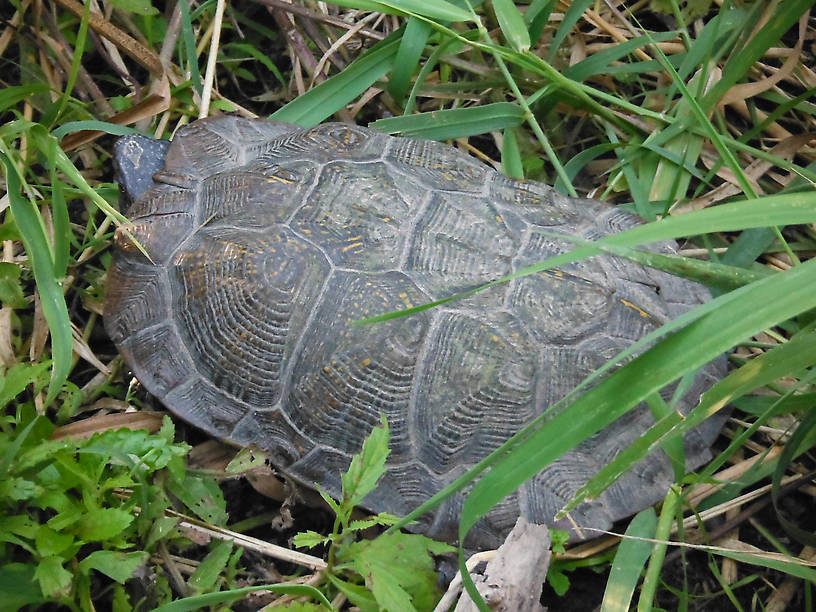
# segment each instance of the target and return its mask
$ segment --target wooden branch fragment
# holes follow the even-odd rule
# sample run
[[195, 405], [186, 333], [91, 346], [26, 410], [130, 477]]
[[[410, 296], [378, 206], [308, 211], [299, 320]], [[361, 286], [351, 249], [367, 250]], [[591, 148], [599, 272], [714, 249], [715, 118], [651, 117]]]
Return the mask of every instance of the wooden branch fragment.
[[[163, 73], [163, 67], [159, 58], [154, 52], [99, 15], [93, 12], [89, 12], [88, 17], [89, 26], [100, 35], [111, 41], [120, 49], [152, 73], [157, 75]], [[85, 14], [86, 8], [75, 0], [56, 0], [60, 5], [81, 19]]]
[[[549, 532], [546, 526], [531, 523], [521, 516], [504, 543], [498, 550], [494, 558], [488, 563], [483, 575], [473, 577], [476, 587], [489, 607], [497, 612], [538, 612], [544, 610], [539, 601], [551, 557]], [[477, 612], [478, 609], [465, 591], [456, 606], [455, 612]]]

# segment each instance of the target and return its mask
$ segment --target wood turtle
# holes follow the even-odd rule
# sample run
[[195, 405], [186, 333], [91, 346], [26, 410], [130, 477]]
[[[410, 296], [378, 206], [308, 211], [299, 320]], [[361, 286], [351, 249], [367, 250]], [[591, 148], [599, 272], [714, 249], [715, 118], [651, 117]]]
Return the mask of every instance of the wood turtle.
[[[131, 231], [151, 257], [148, 261], [122, 230], [117, 231], [105, 307], [105, 326], [131, 369], [149, 391], [178, 416], [212, 434], [241, 445], [253, 443], [268, 452], [274, 466], [293, 480], [339, 494], [341, 474], [383, 413], [392, 431], [387, 474], [363, 504], [370, 510], [405, 514], [456, 478], [569, 391], [604, 361], [662, 324], [708, 298], [706, 290], [695, 284], [615, 257], [601, 256], [522, 278], [418, 314], [372, 325], [350, 326], [351, 321], [418, 305], [469, 289], [571, 248], [553, 232], [593, 239], [637, 225], [634, 216], [601, 202], [566, 197], [540, 182], [510, 179], [449, 146], [426, 140], [391, 137], [366, 128], [334, 123], [310, 128], [220, 115], [181, 128], [171, 144], [130, 135], [117, 141], [116, 152]], [[572, 523], [552, 519], [576, 490], [654, 422], [648, 408], [642, 405], [546, 468], [489, 513], [471, 533], [469, 547], [495, 547], [521, 514], [530, 520], [569, 529]], [[644, 460], [596, 499], [571, 512], [576, 525], [602, 528], [662, 499], [674, 477], [670, 462], [661, 450]], [[424, 518], [418, 529], [436, 538], [455, 541], [461, 493]], [[687, 469], [705, 463], [722, 418], [708, 421], [686, 436]], [[725, 373], [722, 359], [701, 371], [679, 408], [688, 412], [705, 388]], [[674, 246], [664, 243], [654, 249], [670, 253]]]

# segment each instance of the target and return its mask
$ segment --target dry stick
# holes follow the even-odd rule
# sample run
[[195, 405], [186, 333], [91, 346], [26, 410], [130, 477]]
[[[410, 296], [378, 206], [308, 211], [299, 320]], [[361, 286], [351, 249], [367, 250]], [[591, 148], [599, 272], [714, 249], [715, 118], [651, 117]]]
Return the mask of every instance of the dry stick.
[[7, 26], [0, 35], [0, 57], [2, 57], [11, 40], [22, 20], [22, 15], [28, 8], [30, 4], [30, 0], [25, 0], [20, 4], [20, 9], [15, 12], [11, 19], [7, 22]]
[[[159, 74], [164, 70], [159, 57], [151, 50], [97, 14], [89, 12], [88, 17], [89, 26], [100, 35], [112, 41], [115, 45], [140, 64], [154, 74]], [[85, 16], [85, 7], [75, 0], [55, 0], [61, 5], [80, 19]]]
[[321, 82], [325, 80], [324, 76], [319, 74], [316, 69], [318, 63], [311, 52], [305, 39], [284, 9], [274, 8], [269, 8], [270, 11], [281, 29], [284, 33], [295, 56], [301, 63], [308, 73], [313, 76], [313, 81]]
[[[767, 601], [764, 608], [765, 612], [784, 612], [788, 606], [800, 583], [800, 578], [788, 575], [783, 581], [771, 594]], [[816, 549], [809, 546], [805, 546], [800, 553], [798, 557], [809, 560], [816, 560]]]
[[216, 63], [225, 8], [225, 0], [217, 0], [216, 10], [213, 23], [213, 31], [210, 43], [210, 48], [202, 94], [201, 104], [199, 110], [199, 119], [208, 116], [211, 97], [216, 68]]
[[[330, 59], [335, 52], [344, 45], [347, 41], [358, 33], [364, 25], [376, 17], [377, 13], [371, 13], [358, 22], [354, 28], [350, 29], [333, 43], [326, 51], [319, 61], [316, 67], [316, 73], [322, 72], [326, 62]], [[314, 78], [313, 76], [312, 85], [314, 84]]]
[[[349, 29], [355, 27], [354, 24], [350, 24], [338, 18], [294, 4], [280, 0], [254, 0], [258, 3], [273, 8], [296, 14], [340, 28]], [[384, 39], [385, 35], [377, 31], [366, 29], [360, 29], [358, 33], [368, 38], [379, 41]]]

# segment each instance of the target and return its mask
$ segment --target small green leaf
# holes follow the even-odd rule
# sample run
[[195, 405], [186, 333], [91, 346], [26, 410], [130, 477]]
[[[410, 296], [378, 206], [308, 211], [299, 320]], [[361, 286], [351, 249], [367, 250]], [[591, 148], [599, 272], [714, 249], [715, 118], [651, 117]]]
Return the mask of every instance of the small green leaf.
[[46, 597], [56, 599], [67, 595], [71, 592], [72, 574], [64, 569], [62, 558], [55, 556], [50, 556], [41, 559], [35, 572], [35, 576], [39, 583], [43, 593]]
[[21, 271], [20, 266], [14, 263], [6, 262], [0, 262], [0, 301], [5, 306], [13, 308], [23, 308], [29, 304], [25, 299], [20, 281]]
[[153, 521], [146, 541], [144, 546], [147, 550], [151, 550], [156, 543], [169, 535], [181, 519], [179, 517], [165, 516], [160, 516]]
[[570, 583], [568, 576], [554, 565], [551, 565], [548, 571], [546, 578], [547, 583], [551, 586], [556, 594], [560, 597], [564, 596], [569, 589]]
[[152, 6], [151, 0], [108, 0], [109, 3], [115, 7], [123, 11], [141, 15], [155, 15], [159, 14], [159, 10]]
[[350, 522], [347, 528], [348, 531], [357, 531], [367, 529], [374, 526], [388, 526], [396, 524], [401, 518], [387, 513], [380, 513], [368, 519], [354, 521]]
[[308, 529], [307, 531], [296, 534], [292, 540], [293, 545], [298, 548], [312, 548], [329, 542], [330, 538]]
[[35, 545], [38, 553], [42, 556], [59, 555], [74, 543], [75, 540], [73, 534], [59, 532], [52, 529], [46, 525], [42, 525], [37, 531], [35, 538]]
[[[350, 583], [339, 578], [332, 573], [328, 573], [327, 577], [332, 584], [334, 586], [347, 597], [349, 601], [363, 612], [380, 612], [383, 608], [378, 605], [370, 591], [363, 586]], [[411, 607], [405, 612], [412, 612]]]
[[127, 511], [115, 508], [98, 508], [85, 512], [76, 522], [72, 528], [80, 539], [86, 542], [101, 541], [110, 539], [122, 532], [133, 521], [134, 516]]
[[343, 506], [352, 507], [359, 505], [363, 500], [376, 486], [377, 482], [385, 471], [385, 462], [390, 451], [388, 447], [389, 433], [388, 423], [384, 416], [381, 416], [381, 426], [374, 427], [371, 433], [364, 442], [361, 452], [353, 457], [347, 473], [342, 475], [343, 497]]
[[267, 459], [267, 454], [257, 448], [242, 448], [228, 464], [224, 471], [229, 474], [241, 474], [256, 467], [265, 466]]
[[175, 495], [192, 511], [200, 518], [215, 525], [224, 526], [228, 519], [223, 493], [216, 482], [210, 478], [201, 477], [187, 474], [182, 482], [172, 482], [168, 484], [168, 490]]
[[79, 571], [87, 575], [93, 568], [121, 584], [130, 579], [138, 567], [147, 562], [149, 556], [147, 552], [139, 551], [126, 553], [117, 551], [101, 550], [91, 553], [79, 563]]
[[188, 580], [188, 584], [194, 592], [200, 593], [212, 590], [229, 560], [232, 549], [232, 542], [220, 540], [213, 544], [209, 553], [200, 563]]
[[432, 609], [440, 595], [432, 555], [453, 552], [454, 548], [421, 535], [396, 532], [382, 535], [372, 540], [357, 542], [345, 547], [338, 557], [349, 562], [365, 580], [367, 588], [371, 590], [381, 609], [392, 610]]
[[33, 482], [19, 477], [15, 477], [0, 481], [0, 498], [6, 498], [13, 501], [20, 501], [32, 498], [41, 492], [43, 489]]

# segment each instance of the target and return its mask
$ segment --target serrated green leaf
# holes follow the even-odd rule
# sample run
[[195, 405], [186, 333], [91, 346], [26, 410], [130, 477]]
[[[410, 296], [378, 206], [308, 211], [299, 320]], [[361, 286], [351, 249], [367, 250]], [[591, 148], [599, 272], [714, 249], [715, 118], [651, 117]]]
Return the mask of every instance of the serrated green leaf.
[[124, 510], [113, 508], [96, 508], [83, 513], [71, 528], [81, 540], [87, 542], [102, 541], [110, 539], [119, 534], [130, 525], [134, 518], [132, 514]]
[[79, 571], [87, 575], [92, 568], [102, 573], [121, 584], [130, 579], [138, 567], [147, 562], [149, 554], [143, 551], [127, 552], [100, 550], [91, 553], [79, 563]]
[[359, 454], [353, 457], [347, 473], [342, 475], [343, 498], [343, 505], [349, 508], [359, 505], [363, 500], [376, 486], [377, 482], [385, 471], [385, 463], [390, 451], [388, 447], [389, 435], [388, 421], [381, 415], [381, 425], [373, 428], [371, 434], [367, 437]]
[[37, 531], [35, 538], [35, 545], [38, 553], [43, 556], [59, 555], [73, 544], [75, 540], [73, 534], [59, 532], [52, 529], [46, 525], [41, 525]]
[[330, 541], [330, 537], [328, 537], [311, 530], [307, 530], [307, 531], [296, 534], [292, 540], [293, 545], [298, 548], [313, 548], [320, 545], [328, 543]]
[[399, 611], [416, 609], [420, 610], [431, 609], [440, 597], [432, 554], [441, 554], [456, 550], [451, 546], [420, 535], [397, 532], [382, 535], [372, 540], [353, 543], [344, 549], [337, 557], [354, 566], [359, 574], [365, 578], [366, 586], [373, 594], [381, 609]]
[[194, 475], [188, 473], [181, 483], [175, 481], [168, 484], [168, 490], [175, 495], [192, 511], [200, 518], [215, 525], [222, 526], [226, 525], [228, 517], [223, 493], [218, 485], [213, 479]]
[[9, 262], [0, 262], [0, 301], [5, 306], [12, 308], [23, 308], [29, 304], [25, 299], [20, 281], [21, 269], [19, 265]]
[[387, 513], [380, 513], [368, 519], [352, 521], [348, 525], [347, 530], [356, 531], [367, 529], [374, 526], [388, 526], [396, 524], [401, 518]]
[[15, 534], [31, 540], [35, 538], [40, 527], [39, 523], [26, 514], [17, 514], [15, 515], [7, 516], [0, 518], [0, 532], [7, 532]]
[[229, 474], [240, 474], [259, 466], [265, 466], [267, 459], [267, 454], [255, 447], [251, 448], [242, 448], [228, 464], [224, 471]]
[[60, 557], [54, 556], [49, 556], [40, 560], [35, 572], [35, 576], [40, 585], [43, 594], [48, 598], [52, 598], [56, 599], [68, 595], [71, 590], [73, 575], [63, 567], [63, 561]]
[[[326, 576], [331, 584], [347, 597], [349, 601], [363, 612], [381, 612], [382, 608], [378, 604], [370, 592], [364, 586], [353, 584], [343, 580], [331, 573], [327, 573]], [[411, 612], [410, 608], [405, 612]]]
[[32, 481], [19, 477], [15, 477], [0, 481], [0, 499], [5, 498], [14, 501], [20, 501], [30, 499], [42, 492], [42, 488]]

